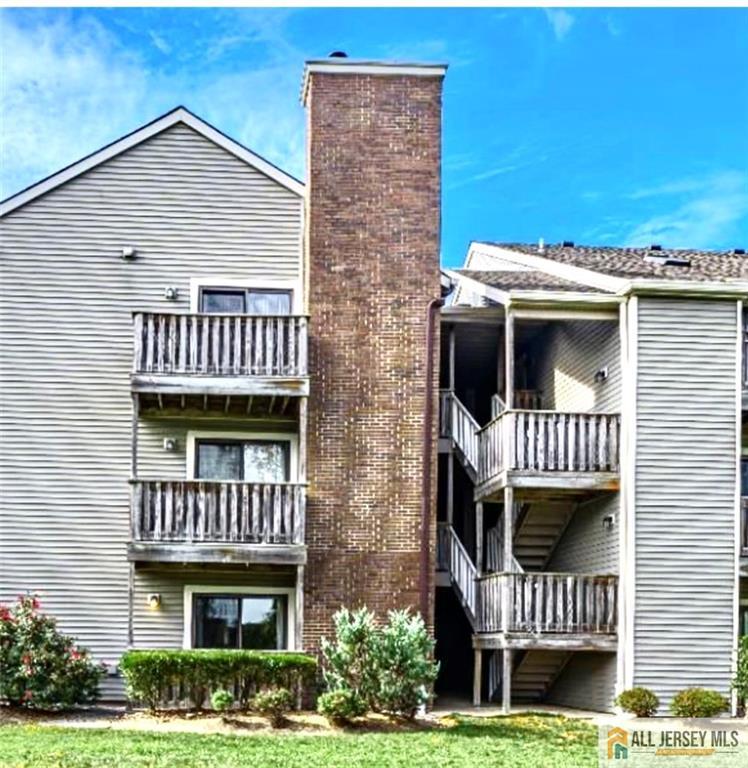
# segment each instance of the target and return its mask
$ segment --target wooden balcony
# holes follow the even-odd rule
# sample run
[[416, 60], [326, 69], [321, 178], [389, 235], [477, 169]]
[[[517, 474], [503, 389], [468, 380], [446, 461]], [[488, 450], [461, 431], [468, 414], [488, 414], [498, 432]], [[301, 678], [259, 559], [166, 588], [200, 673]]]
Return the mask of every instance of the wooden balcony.
[[133, 392], [164, 395], [245, 396], [295, 396], [308, 395], [307, 347], [307, 318], [302, 316], [273, 316], [144, 313], [134, 313], [134, 355], [131, 379]]
[[234, 482], [147, 480], [136, 480], [131, 482], [131, 541], [129, 547], [129, 559], [142, 562], [303, 564], [307, 558], [304, 540], [306, 489], [304, 484], [288, 483], [269, 484]]
[[486, 500], [505, 487], [536, 489], [613, 490], [618, 489], [620, 416], [616, 414], [574, 413], [511, 409], [503, 412], [478, 432], [478, 456], [476, 500]]
[[616, 648], [618, 577], [613, 575], [595, 575], [572, 573], [525, 572], [487, 574], [476, 578], [476, 632], [479, 636], [474, 643], [476, 647], [551, 648], [602, 650]]

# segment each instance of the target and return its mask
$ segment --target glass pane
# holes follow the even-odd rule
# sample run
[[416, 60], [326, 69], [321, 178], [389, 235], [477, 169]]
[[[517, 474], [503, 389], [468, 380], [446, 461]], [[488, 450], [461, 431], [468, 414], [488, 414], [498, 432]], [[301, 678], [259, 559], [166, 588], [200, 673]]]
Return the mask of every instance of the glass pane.
[[748, 496], [748, 458], [743, 458], [741, 461], [741, 496]]
[[242, 648], [255, 649], [281, 649], [286, 647], [285, 630], [285, 597], [253, 596], [242, 598], [242, 615], [241, 638]]
[[199, 441], [197, 449], [197, 456], [196, 477], [200, 479], [221, 480], [242, 480], [243, 463], [241, 443], [235, 442], [222, 443], [218, 442], [205, 442]]
[[236, 648], [238, 644], [239, 614], [239, 599], [231, 597], [195, 596], [194, 611], [195, 633], [195, 648]]
[[249, 314], [270, 315], [283, 315], [290, 314], [291, 310], [291, 293], [279, 291], [260, 291], [250, 290], [248, 293], [248, 307], [247, 311]]
[[289, 445], [288, 441], [252, 441], [245, 444], [244, 461], [244, 479], [248, 482], [283, 482], [288, 480], [288, 451]]
[[203, 290], [201, 293], [201, 311], [205, 313], [232, 314], [245, 312], [245, 292], [242, 290]]

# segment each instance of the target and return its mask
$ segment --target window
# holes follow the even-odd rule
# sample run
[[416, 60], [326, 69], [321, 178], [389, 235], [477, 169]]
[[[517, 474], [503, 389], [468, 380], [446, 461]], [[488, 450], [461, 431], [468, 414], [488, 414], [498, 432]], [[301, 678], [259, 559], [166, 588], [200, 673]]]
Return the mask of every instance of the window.
[[192, 625], [193, 648], [235, 648], [269, 650], [287, 648], [287, 595], [239, 594], [193, 594]]
[[230, 480], [265, 483], [284, 482], [289, 481], [290, 469], [290, 440], [247, 439], [239, 440], [215, 439], [197, 439], [196, 443], [195, 458], [195, 478], [210, 480]]
[[741, 459], [741, 496], [748, 496], [748, 456], [743, 456]]
[[222, 288], [201, 288], [200, 293], [200, 311], [206, 313], [229, 314], [280, 315], [286, 315], [291, 313], [292, 296], [291, 291], [266, 289]]

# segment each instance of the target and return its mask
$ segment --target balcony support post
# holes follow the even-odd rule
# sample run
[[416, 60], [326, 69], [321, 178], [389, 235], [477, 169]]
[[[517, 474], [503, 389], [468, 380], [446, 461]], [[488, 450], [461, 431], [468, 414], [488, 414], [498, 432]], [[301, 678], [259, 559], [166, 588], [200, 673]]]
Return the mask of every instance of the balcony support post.
[[505, 487], [504, 492], [502, 565], [501, 569], [504, 573], [501, 586], [501, 620], [502, 632], [506, 633], [510, 631], [513, 625], [511, 614], [513, 606], [512, 595], [514, 562], [513, 553], [514, 519], [513, 508], [514, 504], [513, 487]]
[[505, 405], [508, 410], [514, 408], [514, 387], [515, 371], [514, 338], [514, 316], [510, 309], [506, 309], [505, 334]]
[[455, 371], [456, 349], [456, 333], [454, 323], [449, 328], [449, 367], [448, 371], [449, 375], [448, 387], [451, 393], [455, 391]]
[[449, 527], [453, 526], [454, 512], [454, 453], [451, 447], [447, 456], [447, 520]]
[[482, 663], [482, 649], [474, 649], [474, 665], [473, 688], [473, 706], [478, 707], [481, 703]]
[[502, 713], [509, 715], [511, 707], [511, 686], [513, 650], [505, 648], [502, 653]]
[[482, 576], [484, 569], [484, 511], [482, 502], [477, 502], [475, 506], [476, 563], [477, 576]]

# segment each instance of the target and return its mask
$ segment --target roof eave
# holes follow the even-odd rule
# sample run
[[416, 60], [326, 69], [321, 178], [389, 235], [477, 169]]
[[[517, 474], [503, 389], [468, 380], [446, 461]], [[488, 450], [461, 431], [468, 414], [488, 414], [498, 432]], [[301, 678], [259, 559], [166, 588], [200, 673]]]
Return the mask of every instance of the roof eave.
[[224, 134], [213, 126], [199, 118], [184, 107], [177, 107], [164, 115], [39, 181], [0, 202], [0, 217], [5, 215], [131, 148], [179, 123], [183, 123], [203, 136], [300, 197], [305, 196], [305, 187], [302, 182]]

